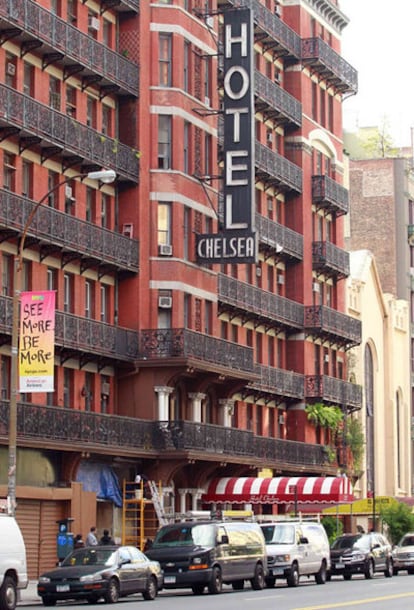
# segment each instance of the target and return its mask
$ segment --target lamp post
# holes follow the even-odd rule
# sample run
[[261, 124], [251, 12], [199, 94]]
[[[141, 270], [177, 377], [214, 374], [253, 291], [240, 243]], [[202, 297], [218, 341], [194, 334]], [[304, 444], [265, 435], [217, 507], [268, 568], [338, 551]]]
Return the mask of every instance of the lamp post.
[[16, 508], [16, 483], [17, 453], [17, 396], [19, 392], [18, 375], [18, 354], [19, 332], [19, 304], [22, 281], [23, 255], [25, 241], [28, 230], [38, 209], [48, 198], [50, 194], [68, 182], [76, 178], [87, 178], [101, 181], [106, 184], [112, 183], [117, 176], [114, 170], [100, 170], [77, 175], [65, 178], [48, 191], [34, 206], [29, 214], [18, 242], [17, 253], [14, 258], [13, 281], [12, 333], [11, 344], [11, 384], [9, 416], [8, 469], [8, 494], [7, 499], [8, 513], [14, 516]]

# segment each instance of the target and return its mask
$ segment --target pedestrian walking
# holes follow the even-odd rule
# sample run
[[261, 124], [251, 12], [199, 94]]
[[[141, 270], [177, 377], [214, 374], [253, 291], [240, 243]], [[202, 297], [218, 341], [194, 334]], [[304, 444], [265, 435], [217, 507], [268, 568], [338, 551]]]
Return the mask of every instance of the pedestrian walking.
[[86, 541], [86, 546], [94, 546], [98, 545], [98, 540], [96, 536], [96, 527], [92, 526], [87, 536]]

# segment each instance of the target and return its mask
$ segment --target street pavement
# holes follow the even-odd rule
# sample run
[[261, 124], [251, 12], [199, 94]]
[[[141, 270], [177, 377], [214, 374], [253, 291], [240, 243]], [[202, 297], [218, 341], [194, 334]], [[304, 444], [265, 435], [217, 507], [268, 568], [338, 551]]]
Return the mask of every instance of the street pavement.
[[30, 580], [27, 588], [20, 591], [20, 601], [18, 602], [18, 606], [21, 606], [37, 604], [41, 604], [41, 599], [37, 593], [37, 580]]

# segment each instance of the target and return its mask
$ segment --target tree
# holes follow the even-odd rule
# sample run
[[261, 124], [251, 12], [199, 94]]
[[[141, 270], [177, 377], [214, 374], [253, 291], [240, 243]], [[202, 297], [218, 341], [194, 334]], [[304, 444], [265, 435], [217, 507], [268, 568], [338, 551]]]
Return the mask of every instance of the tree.
[[362, 147], [369, 157], [374, 158], [388, 158], [397, 156], [398, 150], [395, 146], [391, 135], [389, 131], [389, 121], [384, 114], [380, 125], [376, 127], [363, 139], [360, 138]]
[[388, 527], [388, 534], [390, 539], [393, 544], [397, 544], [404, 534], [410, 531], [414, 531], [414, 516], [411, 507], [401, 502], [395, 502], [388, 507], [383, 509], [381, 512], [381, 517], [383, 521]]
[[338, 519], [334, 517], [330, 516], [325, 516], [321, 518], [321, 522], [326, 531], [330, 544], [339, 536], [343, 533], [343, 523]]

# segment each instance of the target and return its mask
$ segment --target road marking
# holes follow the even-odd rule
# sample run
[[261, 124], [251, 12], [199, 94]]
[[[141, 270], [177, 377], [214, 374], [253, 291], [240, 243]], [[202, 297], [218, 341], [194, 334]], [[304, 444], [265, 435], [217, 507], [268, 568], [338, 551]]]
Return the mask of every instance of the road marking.
[[391, 600], [401, 598], [414, 597], [414, 593], [413, 592], [409, 593], [404, 593], [386, 596], [377, 597], [362, 599], [351, 601], [345, 602], [333, 603], [315, 606], [309, 606], [298, 608], [292, 610], [322, 610], [326, 609], [330, 610], [333, 608], [344, 608], [352, 606], [360, 606], [366, 604], [382, 601]]

